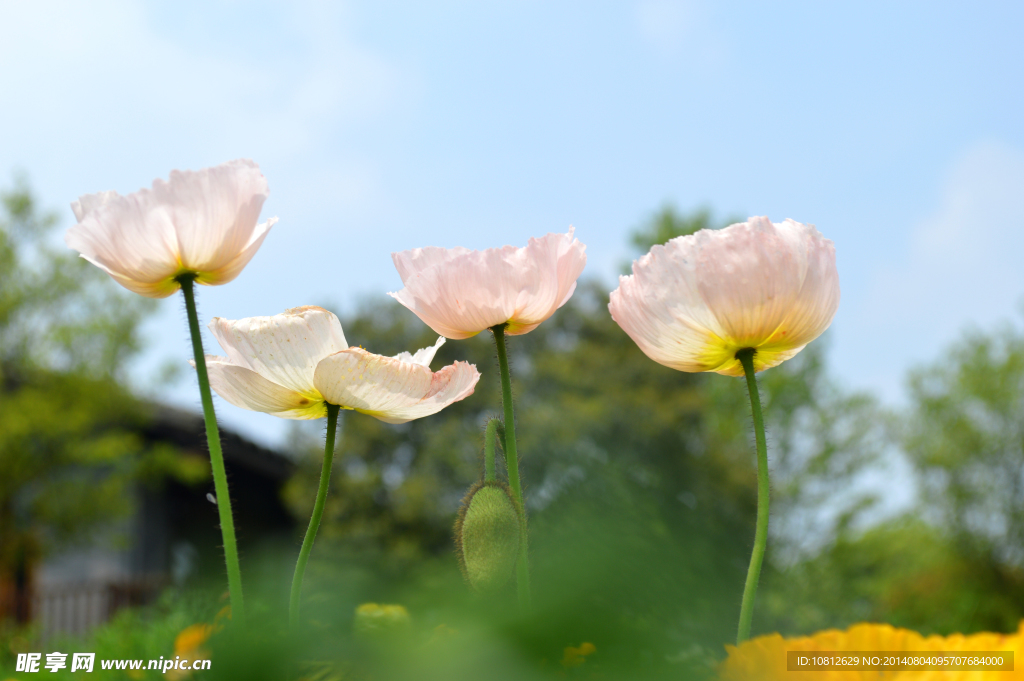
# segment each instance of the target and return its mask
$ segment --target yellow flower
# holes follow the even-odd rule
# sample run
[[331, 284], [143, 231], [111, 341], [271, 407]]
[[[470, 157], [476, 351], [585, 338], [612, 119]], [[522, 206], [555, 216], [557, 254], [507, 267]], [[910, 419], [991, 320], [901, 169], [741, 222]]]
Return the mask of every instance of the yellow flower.
[[[189, 660], [210, 659], [210, 653], [204, 646], [212, 634], [219, 630], [222, 626], [198, 623], [189, 626], [182, 630], [175, 639], [174, 648], [174, 656]], [[166, 677], [172, 681], [188, 678], [192, 673], [178, 669], [170, 669], [165, 673]], [[223, 612], [218, 614], [218, 620]]]
[[207, 641], [214, 630], [213, 626], [203, 623], [199, 623], [187, 627], [179, 633], [175, 640], [175, 654], [180, 655], [188, 652], [202, 650], [201, 646]]
[[[738, 646], [727, 645], [728, 658], [718, 667], [720, 681], [776, 681], [780, 680], [825, 681], [995, 681], [1024, 680], [1024, 620], [1020, 629], [1016, 634], [1000, 634], [985, 632], [971, 635], [955, 634], [945, 637], [936, 635], [925, 637], [911, 630], [896, 628], [886, 624], [857, 624], [844, 631], [828, 630], [810, 636], [786, 639], [777, 633], [749, 640]], [[918, 671], [904, 670], [884, 672], [847, 670], [821, 671], [787, 671], [787, 655], [789, 651], [815, 652], [824, 651], [849, 652], [927, 652], [1014, 651], [1015, 671]]]
[[394, 630], [408, 626], [410, 622], [410, 616], [406, 609], [400, 605], [369, 603], [363, 603], [356, 608], [354, 627], [357, 632], [364, 633], [375, 633], [387, 630]]
[[577, 667], [583, 664], [587, 656], [596, 652], [596, 648], [592, 643], [584, 642], [578, 647], [568, 647], [564, 648], [563, 658], [561, 662], [562, 666], [568, 668]]

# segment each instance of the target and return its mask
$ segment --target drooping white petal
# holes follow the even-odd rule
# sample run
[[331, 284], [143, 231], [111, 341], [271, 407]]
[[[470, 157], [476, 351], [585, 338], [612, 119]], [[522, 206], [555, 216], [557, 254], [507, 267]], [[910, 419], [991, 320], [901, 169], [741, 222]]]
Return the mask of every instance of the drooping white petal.
[[743, 369], [734, 354], [742, 348], [756, 348], [754, 363], [758, 371], [791, 358], [829, 326], [840, 301], [834, 246], [811, 226], [788, 220], [775, 226], [765, 218], [753, 218], [719, 231], [705, 230], [657, 246], [633, 264], [633, 275], [620, 278], [620, 287], [611, 294], [609, 309], [614, 319], [647, 355], [658, 362], [683, 371], [713, 371], [729, 375], [742, 375]]
[[152, 187], [122, 197], [111, 191], [84, 196], [72, 205], [79, 223], [67, 230], [65, 242], [132, 291], [151, 297], [164, 297], [177, 290], [176, 275], [194, 273], [198, 282], [204, 284], [226, 283], [236, 277], [253, 256], [275, 219], [257, 225], [260, 210], [270, 191], [258, 167], [252, 160], [237, 160], [200, 171], [173, 171], [167, 181], [155, 180]]
[[370, 353], [360, 348], [350, 348], [327, 357], [317, 365], [314, 381], [317, 389], [327, 402], [368, 414], [386, 423], [402, 423], [438, 412], [445, 407], [472, 394], [480, 375], [474, 366], [464, 362], [457, 362], [432, 373], [426, 366]]
[[266, 413], [283, 418], [298, 419], [314, 419], [326, 416], [326, 406], [322, 399], [314, 399], [307, 395], [282, 386], [269, 380], [249, 369], [233, 363], [226, 358], [207, 355], [206, 359], [211, 388], [221, 397], [231, 404], [244, 409]]
[[268, 380], [314, 400], [322, 399], [314, 386], [314, 372], [318, 362], [328, 355], [348, 347], [339, 320], [333, 313], [315, 306], [306, 306], [287, 310], [282, 314], [265, 317], [254, 317], [235, 321], [215, 317], [209, 324], [210, 329], [232, 363], [252, 370]]
[[572, 295], [576, 282], [586, 263], [585, 246], [574, 238], [572, 227], [567, 234], [549, 234], [539, 239], [533, 237], [525, 248], [506, 247], [483, 250], [426, 248], [392, 254], [393, 259], [405, 286], [401, 291], [389, 294], [416, 314], [437, 333], [452, 339], [467, 338], [495, 325], [507, 323], [506, 334], [513, 335], [527, 333], [553, 314]]
[[445, 343], [446, 339], [441, 335], [433, 346], [429, 346], [418, 350], [414, 355], [407, 352], [401, 352], [393, 358], [404, 362], [408, 362], [421, 365], [429, 368], [429, 366], [433, 359], [438, 349]]

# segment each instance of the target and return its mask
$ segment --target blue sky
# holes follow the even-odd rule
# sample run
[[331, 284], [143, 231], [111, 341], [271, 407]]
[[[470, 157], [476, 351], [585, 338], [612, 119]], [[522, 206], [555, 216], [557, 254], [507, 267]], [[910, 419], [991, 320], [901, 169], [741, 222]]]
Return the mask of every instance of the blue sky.
[[[295, 305], [331, 302], [343, 309], [401, 287], [389, 253], [423, 245], [491, 247], [574, 226], [590, 257], [586, 274], [612, 281], [628, 252], [626, 234], [666, 202], [685, 210], [707, 205], [721, 215], [765, 215], [813, 223], [836, 244], [844, 298], [831, 333], [831, 365], [850, 387], [869, 389], [899, 405], [907, 368], [933, 359], [963, 328], [1017, 317], [1024, 284], [1024, 40], [1024, 5], [1019, 3], [863, 2], [856, 3], [568, 2], [185, 2], [0, 0], [0, 175], [23, 169], [43, 201], [72, 223], [68, 204], [81, 194], [107, 189], [131, 192], [176, 168], [196, 169], [241, 156], [259, 161], [272, 190], [263, 215], [281, 218], [260, 252], [235, 283], [201, 290], [201, 314], [233, 318], [277, 313]], [[138, 366], [138, 385], [150, 388], [159, 364], [188, 358], [180, 303], [170, 298], [147, 328], [153, 342]], [[280, 442], [285, 423], [220, 403], [222, 420], [265, 442]], [[164, 395], [177, 404], [198, 405], [194, 386], [183, 380]]]

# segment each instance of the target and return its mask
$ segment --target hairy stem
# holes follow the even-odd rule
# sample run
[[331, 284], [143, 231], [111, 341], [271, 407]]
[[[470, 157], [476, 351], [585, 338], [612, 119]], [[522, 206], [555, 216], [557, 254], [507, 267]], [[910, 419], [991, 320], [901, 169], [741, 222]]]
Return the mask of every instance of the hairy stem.
[[184, 296], [204, 416], [205, 426], [223, 542], [228, 580], [232, 617], [236, 621], [244, 625], [245, 619], [242, 585], [230, 496], [217, 423], [213, 404], [194, 295], [194, 275], [184, 275], [178, 279]]
[[498, 429], [501, 423], [499, 418], [490, 418], [486, 424], [485, 437], [484, 462], [485, 470], [485, 482], [496, 482], [495, 450], [495, 446]]
[[762, 410], [753, 365], [754, 349], [744, 349], [735, 354], [743, 366], [750, 398], [754, 424], [757, 457], [758, 494], [756, 527], [754, 545], [743, 594], [737, 638], [737, 646], [749, 638], [753, 613], [753, 608], [766, 546], [769, 517], [769, 498], [770, 494], [766, 439]]
[[520, 525], [520, 552], [516, 568], [518, 600], [522, 611], [527, 613], [531, 606], [531, 595], [528, 558], [527, 522], [519, 473], [510, 375], [505, 340], [505, 323], [491, 327], [495, 339], [500, 373], [504, 419], [505, 442], [504, 452], [507, 466], [509, 485], [517, 505]]
[[323, 513], [328, 490], [335, 447], [336, 429], [340, 407], [332, 404], [327, 404], [327, 428], [323, 461], [319, 485], [312, 516], [303, 541], [293, 578], [290, 595], [289, 610], [289, 623], [292, 628], [296, 627], [298, 623], [299, 607], [302, 584], [305, 570]]

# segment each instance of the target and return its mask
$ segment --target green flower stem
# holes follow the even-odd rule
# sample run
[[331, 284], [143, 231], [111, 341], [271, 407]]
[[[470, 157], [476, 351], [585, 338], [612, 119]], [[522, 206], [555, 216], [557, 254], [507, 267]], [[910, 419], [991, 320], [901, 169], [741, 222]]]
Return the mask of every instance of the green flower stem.
[[518, 600], [522, 611], [527, 613], [531, 606], [531, 595], [528, 558], [527, 523], [519, 472], [510, 374], [505, 341], [505, 323], [490, 328], [494, 335], [498, 357], [502, 392], [502, 399], [504, 415], [504, 452], [507, 466], [509, 485], [517, 505], [520, 523], [520, 553], [516, 567]]
[[289, 608], [289, 621], [292, 628], [297, 627], [301, 590], [305, 569], [323, 513], [328, 490], [335, 447], [336, 428], [340, 407], [332, 404], [327, 404], [327, 429], [324, 454], [319, 486], [311, 519], [304, 538], [295, 570], [291, 588]]
[[769, 478], [765, 432], [762, 410], [753, 365], [754, 349], [745, 349], [737, 352], [736, 356], [741, 362], [745, 373], [751, 404], [754, 424], [757, 456], [758, 497], [756, 527], [754, 545], [743, 594], [737, 638], [737, 646], [749, 638], [753, 613], [753, 607], [766, 546], [769, 517]]
[[490, 418], [486, 424], [485, 437], [484, 462], [485, 468], [485, 482], [496, 482], [495, 449], [495, 444], [498, 428], [501, 422], [499, 418]]
[[178, 278], [184, 296], [204, 416], [207, 439], [222, 535], [228, 580], [232, 618], [244, 626], [245, 616], [241, 577], [230, 498], [217, 422], [215, 415], [194, 295], [194, 275], [184, 275]]

